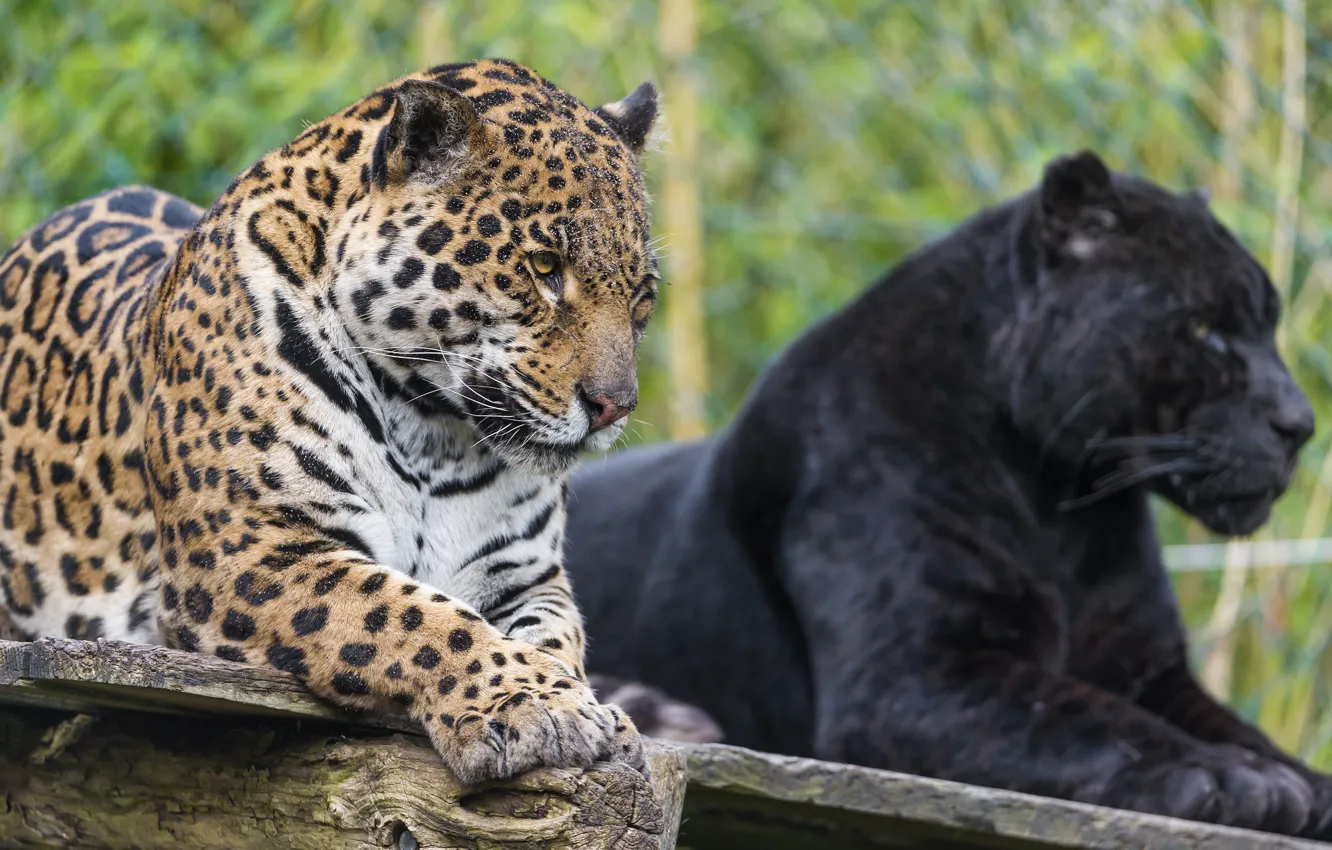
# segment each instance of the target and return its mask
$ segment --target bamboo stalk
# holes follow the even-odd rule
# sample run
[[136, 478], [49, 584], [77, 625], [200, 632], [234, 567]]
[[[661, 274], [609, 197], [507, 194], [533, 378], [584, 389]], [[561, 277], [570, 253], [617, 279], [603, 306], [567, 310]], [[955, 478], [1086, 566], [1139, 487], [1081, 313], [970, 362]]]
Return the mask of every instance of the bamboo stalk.
[[[1215, 194], [1218, 200], [1237, 201], [1241, 198], [1243, 173], [1242, 145], [1253, 117], [1255, 99], [1253, 90], [1252, 43], [1255, 21], [1246, 0], [1230, 0], [1221, 11], [1226, 61], [1226, 95], [1222, 117], [1221, 159]], [[1216, 641], [1204, 660], [1200, 674], [1205, 686], [1223, 700], [1230, 695], [1236, 642], [1234, 634], [1247, 577], [1245, 552], [1233, 544], [1227, 547], [1222, 584], [1206, 632]]]
[[[417, 16], [416, 37], [417, 60], [415, 64], [415, 68], [425, 68], [444, 63], [456, 61], [456, 57], [449, 19], [446, 13], [445, 3], [440, 0], [428, 0], [420, 6]], [[453, 16], [458, 14], [456, 9]]]
[[1232, 202], [1240, 199], [1243, 185], [1243, 144], [1249, 133], [1254, 113], [1255, 101], [1253, 86], [1252, 41], [1255, 20], [1246, 0], [1231, 0], [1222, 7], [1220, 14], [1226, 60], [1224, 89], [1225, 93], [1221, 106], [1220, 162], [1215, 174], [1213, 194], [1217, 199]]
[[[1276, 204], [1270, 264], [1273, 283], [1285, 303], [1290, 304], [1294, 288], [1294, 257], [1298, 235], [1304, 135], [1307, 129], [1305, 0], [1284, 0], [1282, 10], [1282, 122], [1278, 157], [1275, 176]], [[1259, 722], [1267, 722], [1279, 739], [1287, 738], [1292, 724], [1290, 715], [1291, 683], [1280, 676], [1282, 665], [1279, 653], [1264, 646], [1256, 656], [1262, 675], [1257, 681], [1264, 682], [1263, 702], [1258, 715]], [[1285, 631], [1292, 589], [1289, 571], [1279, 567], [1264, 572], [1256, 588], [1263, 603], [1263, 616], [1254, 637], [1261, 640]], [[1291, 315], [1288, 310], [1277, 332], [1277, 347], [1289, 357], [1291, 345]]]
[[[1302, 171], [1303, 147], [1306, 128], [1306, 63], [1305, 12], [1304, 0], [1284, 0], [1282, 19], [1282, 128], [1278, 158], [1274, 179], [1276, 190], [1276, 209], [1270, 261], [1270, 273], [1274, 284], [1284, 301], [1288, 302], [1292, 284], [1294, 254], [1299, 214], [1299, 183]], [[1283, 326], [1278, 333], [1278, 344], [1284, 351], [1286, 334]]]
[[1238, 621], [1248, 576], [1246, 549], [1235, 546], [1228, 546], [1226, 552], [1226, 565], [1220, 592], [1204, 634], [1216, 641], [1205, 659], [1200, 672], [1201, 681], [1212, 694], [1223, 701], [1229, 698], [1232, 686], [1233, 664], [1236, 645], [1235, 627]]
[[662, 228], [670, 243], [669, 270], [670, 287], [664, 297], [669, 339], [669, 370], [671, 390], [670, 431], [675, 439], [692, 439], [703, 435], [707, 429], [704, 406], [708, 385], [706, 332], [702, 287], [702, 244], [698, 173], [698, 112], [695, 75], [691, 64], [697, 36], [695, 0], [666, 0], [660, 6], [659, 33], [661, 53], [666, 66], [663, 90], [672, 144], [665, 158], [665, 177], [662, 190], [661, 215]]
[[[1276, 198], [1273, 234], [1269, 267], [1274, 286], [1288, 303], [1292, 285], [1295, 239], [1299, 213], [1298, 185], [1300, 180], [1306, 117], [1306, 55], [1303, 0], [1285, 0], [1282, 15], [1282, 125], [1275, 176]], [[1237, 641], [1234, 634], [1246, 581], [1245, 565], [1238, 553], [1235, 558], [1228, 557], [1221, 590], [1207, 630], [1217, 641], [1203, 664], [1202, 679], [1221, 698], [1229, 697], [1232, 687], [1233, 667]], [[1262, 587], [1270, 609], [1284, 610], [1283, 571], [1275, 570], [1263, 576]], [[1278, 330], [1278, 347], [1285, 350], [1288, 336], [1284, 322]], [[1242, 9], [1231, 22], [1235, 26], [1243, 26]], [[1249, 77], [1248, 68], [1235, 68], [1231, 72]], [[1247, 51], [1232, 54], [1232, 63], [1235, 56], [1248, 57]]]

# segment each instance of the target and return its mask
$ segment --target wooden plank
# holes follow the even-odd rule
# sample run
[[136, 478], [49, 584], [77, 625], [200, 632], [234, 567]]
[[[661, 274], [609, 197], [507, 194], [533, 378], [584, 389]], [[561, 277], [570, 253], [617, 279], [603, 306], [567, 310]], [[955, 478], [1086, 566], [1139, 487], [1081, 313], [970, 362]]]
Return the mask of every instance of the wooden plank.
[[135, 848], [139, 850], [363, 850], [392, 847], [402, 850], [487, 847], [496, 850], [529, 850], [535, 846], [572, 850], [655, 850], [672, 847], [684, 785], [683, 756], [661, 751], [649, 753], [655, 781], [675, 810], [667, 814], [640, 773], [620, 765], [598, 765], [585, 771], [540, 769], [507, 782], [460, 787], [424, 738], [400, 734], [338, 735], [320, 721], [228, 716], [211, 720], [116, 711], [74, 717], [47, 710], [11, 707], [0, 711], [0, 846], [7, 848]]
[[767, 754], [721, 745], [694, 745], [687, 748], [689, 783], [680, 842], [692, 848], [765, 848], [773, 850], [828, 846], [843, 850], [862, 848], [1051, 848], [1199, 850], [1328, 850], [1322, 843], [1107, 808], [872, 769]]
[[84, 711], [108, 708], [182, 714], [205, 713], [304, 717], [419, 734], [416, 725], [406, 715], [361, 715], [329, 705], [311, 694], [294, 676], [274, 670], [226, 661], [212, 656], [113, 641], [81, 641], [44, 638], [31, 643], [0, 641], [0, 701]]
[[[1329, 845], [839, 764], [764, 754], [722, 745], [675, 745], [651, 742], [655, 759], [672, 755], [688, 764], [688, 789], [681, 842], [693, 850], [835, 846], [840, 850], [892, 847], [944, 848], [1156, 848], [1187, 850], [1319, 850]], [[351, 714], [324, 704], [288, 674], [165, 649], [116, 643], [43, 639], [32, 644], [0, 642], [0, 702], [90, 712], [109, 706], [122, 710], [176, 714], [254, 715], [353, 724], [367, 730], [412, 731], [406, 719]], [[666, 785], [656, 789], [665, 816], [679, 818], [679, 801], [661, 797], [682, 793], [683, 785]], [[418, 748], [426, 745], [414, 736], [401, 736]]]
[[[526, 848], [537, 846], [583, 850], [656, 850], [674, 847], [685, 790], [684, 754], [660, 746], [648, 749], [653, 784], [623, 765], [598, 765], [586, 771], [540, 770], [503, 782], [465, 789], [453, 779], [427, 741], [405, 716], [359, 715], [322, 703], [288, 674], [173, 650], [119, 643], [43, 639], [33, 643], [0, 642], [0, 847], [46, 848], [70, 846], [249, 850], [263, 848], [346, 848], [397, 847], [406, 850], [465, 847]], [[359, 737], [328, 733], [334, 724], [364, 728]], [[83, 712], [75, 724], [68, 712]]]

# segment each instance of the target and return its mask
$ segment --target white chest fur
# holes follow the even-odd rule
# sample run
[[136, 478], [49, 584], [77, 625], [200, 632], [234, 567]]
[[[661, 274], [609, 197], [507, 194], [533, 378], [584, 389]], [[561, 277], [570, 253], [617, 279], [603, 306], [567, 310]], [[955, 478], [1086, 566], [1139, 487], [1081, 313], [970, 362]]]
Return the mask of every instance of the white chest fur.
[[352, 458], [353, 477], [367, 487], [353, 508], [331, 518], [363, 541], [374, 559], [448, 594], [482, 607], [505, 583], [499, 575], [558, 560], [564, 527], [563, 476], [542, 476], [510, 468], [477, 444], [474, 432], [463, 422], [436, 416], [426, 417], [407, 406], [390, 402], [387, 406], [388, 446], [366, 446], [362, 456]]

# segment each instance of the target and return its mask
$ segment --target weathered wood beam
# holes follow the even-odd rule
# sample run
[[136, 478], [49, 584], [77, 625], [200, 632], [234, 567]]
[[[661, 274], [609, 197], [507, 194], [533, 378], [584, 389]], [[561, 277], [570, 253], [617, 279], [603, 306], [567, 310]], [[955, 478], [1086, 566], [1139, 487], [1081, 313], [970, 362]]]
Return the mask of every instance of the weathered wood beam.
[[[88, 847], [213, 850], [420, 848], [601, 848], [657, 850], [669, 824], [650, 787], [635, 771], [607, 765], [583, 771], [539, 770], [499, 785], [465, 788], [453, 780], [425, 739], [401, 734], [349, 738], [327, 723], [227, 718], [204, 724], [197, 719], [117, 712], [71, 723], [57, 712], [26, 708], [0, 712], [0, 846], [26, 848]], [[665, 751], [652, 753], [659, 785], [684, 788], [683, 758]]]
[[352, 715], [318, 701], [287, 674], [164, 649], [100, 642], [45, 640], [30, 644], [0, 642], [0, 846], [37, 847], [389, 847], [509, 848], [541, 846], [580, 848], [673, 846], [688, 772], [681, 845], [692, 850], [785, 850], [797, 848], [1013, 848], [1057, 848], [1197, 850], [1326, 850], [1329, 845], [844, 765], [770, 755], [722, 745], [680, 746], [649, 741], [655, 787], [650, 792], [633, 771], [606, 766], [589, 771], [541, 771], [483, 791], [458, 788], [406, 719]]
[[1328, 844], [901, 774], [799, 758], [784, 757], [718, 745], [688, 747], [689, 784], [680, 843], [694, 850], [830, 848], [853, 850], [873, 848], [928, 848], [932, 850], [1083, 848], [1087, 850], [1328, 850]]
[[78, 711], [118, 708], [159, 713], [193, 714], [208, 713], [316, 719], [419, 734], [420, 730], [406, 715], [360, 715], [333, 706], [313, 696], [294, 676], [266, 668], [235, 663], [211, 656], [158, 647], [103, 640], [87, 641], [44, 638], [31, 643], [0, 641], [0, 703], [27, 704]]
[[[124, 644], [45, 640], [30, 644], [0, 643], [0, 719], [0, 846], [25, 848], [120, 847], [217, 850], [384, 848], [565, 848], [581, 850], [654, 850], [673, 847], [684, 791], [684, 754], [657, 746], [649, 754], [654, 786], [628, 767], [602, 764], [586, 771], [541, 769], [504, 783], [466, 788], [455, 781], [423, 736], [368, 728], [349, 738], [358, 719], [313, 699], [293, 678], [197, 655]], [[405, 718], [391, 718], [386, 726], [411, 728]]]

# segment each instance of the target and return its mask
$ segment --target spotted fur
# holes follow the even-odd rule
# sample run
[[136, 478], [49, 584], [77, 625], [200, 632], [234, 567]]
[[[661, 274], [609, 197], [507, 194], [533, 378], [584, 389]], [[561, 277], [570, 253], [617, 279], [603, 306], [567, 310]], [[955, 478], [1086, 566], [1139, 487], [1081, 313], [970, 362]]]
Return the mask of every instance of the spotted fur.
[[0, 584], [13, 623], [25, 633], [154, 642], [289, 671], [338, 705], [375, 710], [403, 706], [424, 726], [449, 766], [466, 782], [508, 775], [539, 764], [573, 766], [612, 756], [643, 765], [637, 732], [618, 709], [598, 704], [583, 675], [583, 627], [561, 562], [566, 474], [581, 450], [608, 448], [636, 400], [635, 351], [655, 298], [656, 278], [639, 157], [656, 113], [656, 91], [647, 83], [622, 101], [594, 111], [521, 65], [493, 60], [440, 67], [403, 78], [312, 127], [238, 176], [208, 211], [142, 186], [115, 190], [62, 210], [30, 230], [0, 261]]

